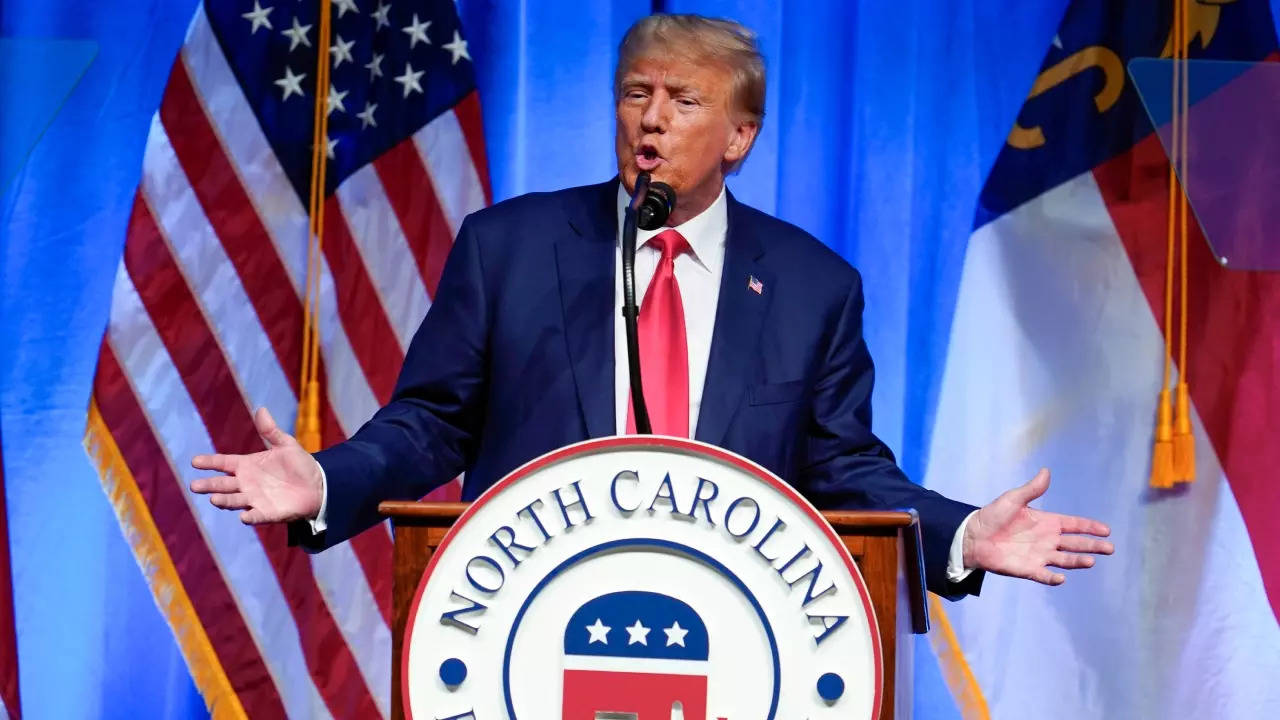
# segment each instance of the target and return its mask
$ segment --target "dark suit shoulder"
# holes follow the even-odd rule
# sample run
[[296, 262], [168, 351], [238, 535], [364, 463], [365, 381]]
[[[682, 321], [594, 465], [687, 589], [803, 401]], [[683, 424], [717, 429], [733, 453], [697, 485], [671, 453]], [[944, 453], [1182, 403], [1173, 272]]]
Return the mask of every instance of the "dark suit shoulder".
[[554, 221], [563, 217], [566, 212], [600, 203], [603, 196], [613, 197], [614, 180], [605, 183], [575, 187], [552, 191], [527, 193], [506, 199], [467, 215], [466, 222], [475, 231], [483, 234], [501, 230], [506, 236], [515, 228], [521, 237], [538, 234], [528, 231], [541, 227], [545, 228]]
[[792, 275], [803, 278], [807, 286], [815, 290], [820, 289], [845, 296], [861, 282], [860, 274], [848, 261], [810, 233], [791, 223], [744, 204], [734, 201], [736, 218], [730, 221], [753, 234], [764, 250], [762, 261], [772, 269], [786, 275]]

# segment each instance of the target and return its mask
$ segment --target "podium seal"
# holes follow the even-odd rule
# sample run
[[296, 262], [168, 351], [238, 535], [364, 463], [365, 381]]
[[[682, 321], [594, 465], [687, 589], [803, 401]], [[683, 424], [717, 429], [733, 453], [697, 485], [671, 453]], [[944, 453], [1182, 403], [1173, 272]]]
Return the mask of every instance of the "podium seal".
[[821, 515], [789, 485], [746, 459], [695, 441], [651, 436], [597, 439], [561, 449], [517, 469], [474, 502], [444, 538], [426, 569], [410, 609], [401, 674], [407, 717], [437, 720], [767, 720], [797, 718], [875, 718], [879, 711], [882, 673], [880, 641], [866, 587], [849, 554]]

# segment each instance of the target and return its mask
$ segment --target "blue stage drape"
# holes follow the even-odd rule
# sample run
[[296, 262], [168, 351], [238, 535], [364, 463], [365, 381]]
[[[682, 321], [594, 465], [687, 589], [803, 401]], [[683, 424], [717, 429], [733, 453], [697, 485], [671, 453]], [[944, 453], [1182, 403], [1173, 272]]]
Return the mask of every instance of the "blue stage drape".
[[[24, 708], [29, 717], [186, 717], [206, 714], [176, 647], [149, 594], [80, 444], [92, 376], [149, 125], [195, 0], [7, 0], [0, 4], [0, 37], [71, 38], [97, 43], [97, 55], [0, 203], [0, 387]], [[865, 276], [868, 340], [880, 370], [875, 398], [876, 427], [914, 478], [921, 476], [955, 295], [978, 191], [1050, 41], [1067, 1], [1017, 2], [790, 0], [667, 0], [661, 9], [733, 17], [758, 31], [770, 74], [767, 116], [757, 147], [730, 187], [742, 200], [808, 229], [859, 267]], [[495, 197], [601, 181], [613, 175], [611, 82], [617, 42], [628, 25], [654, 7], [650, 0], [545, 1], [458, 0], [479, 79]], [[921, 717], [955, 717], [925, 644], [919, 646], [917, 710]], [[23, 99], [0, 97], [0, 114], [21, 113]], [[9, 140], [0, 122], [0, 153]]]

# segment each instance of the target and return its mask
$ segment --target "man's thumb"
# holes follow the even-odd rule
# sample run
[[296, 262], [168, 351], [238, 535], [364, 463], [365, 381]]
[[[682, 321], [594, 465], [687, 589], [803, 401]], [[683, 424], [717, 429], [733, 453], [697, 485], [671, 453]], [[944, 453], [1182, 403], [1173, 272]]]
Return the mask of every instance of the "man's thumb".
[[257, 431], [271, 448], [280, 447], [292, 444], [296, 442], [294, 438], [279, 428], [272, 416], [266, 407], [260, 407], [255, 414], [254, 421]]
[[1050, 473], [1047, 468], [1042, 468], [1032, 479], [1025, 484], [1011, 491], [1016, 497], [1019, 503], [1023, 505], [1027, 505], [1042, 496], [1047, 490], [1049, 486]]

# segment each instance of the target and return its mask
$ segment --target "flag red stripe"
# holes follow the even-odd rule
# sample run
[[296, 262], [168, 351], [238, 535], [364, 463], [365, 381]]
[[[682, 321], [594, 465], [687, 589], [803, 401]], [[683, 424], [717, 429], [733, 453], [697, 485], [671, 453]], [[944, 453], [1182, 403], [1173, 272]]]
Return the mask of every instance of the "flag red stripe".
[[379, 404], [385, 404], [390, 400], [403, 359], [403, 351], [387, 317], [377, 292], [354, 242], [337, 198], [331, 195], [326, 201], [323, 249], [333, 276], [338, 313], [357, 359]]
[[[179, 162], [242, 283], [296, 397], [298, 389], [303, 308], [271, 240], [236, 173], [193, 88], [186, 65], [180, 55], [173, 70], [159, 114]], [[387, 597], [385, 609], [379, 600], [383, 616], [390, 623], [390, 573], [383, 570], [390, 566], [390, 541], [380, 542], [375, 539], [354, 541], [353, 548], [376, 598]], [[322, 433], [328, 434], [327, 444], [343, 439], [326, 391], [321, 398]], [[318, 371], [321, 388], [327, 388], [327, 370], [322, 358]]]
[[21, 717], [18, 670], [18, 661], [13, 606], [13, 589], [9, 550], [9, 538], [5, 497], [4, 470], [2, 452], [0, 450], [0, 698], [10, 717], [16, 719]]
[[249, 640], [251, 635], [183, 494], [187, 491], [173, 469], [108, 342], [103, 341], [92, 391], [100, 413], [151, 512], [154, 521], [188, 596], [230, 683], [250, 717], [282, 718], [286, 716], [282, 701], [256, 644]]
[[486, 205], [493, 203], [484, 139], [482, 110], [477, 92], [473, 91], [466, 96], [453, 108], [465, 139], [474, 165], [484, 191]]
[[[1280, 485], [1274, 481], [1275, 468], [1280, 466], [1280, 443], [1275, 442], [1274, 429], [1280, 426], [1280, 287], [1280, 274], [1232, 270], [1221, 267], [1211, 254], [1197, 222], [1189, 221], [1188, 376], [1192, 399], [1223, 468], [1247, 528], [1272, 610], [1280, 619], [1280, 525], [1274, 521], [1280, 514]], [[1158, 324], [1163, 316], [1168, 163], [1157, 137], [1153, 134], [1125, 154], [1096, 168], [1094, 175]]]
[[213, 128], [193, 87], [184, 59], [180, 55], [173, 68], [159, 114], [176, 155], [202, 207], [240, 278], [296, 396], [298, 392], [298, 370], [301, 366], [300, 337], [304, 311], [287, 272]]
[[374, 160], [373, 165], [399, 223], [429, 294], [435, 296], [444, 262], [453, 241], [453, 236], [425, 166], [412, 138], [408, 138]]
[[[123, 261], [135, 288], [196, 407], [218, 453], [243, 453], [262, 447], [250, 414], [220, 347], [145, 202], [136, 202]], [[286, 527], [276, 524], [255, 528], [298, 627], [304, 656], [319, 691], [334, 717], [376, 717], [379, 713], [354, 659], [316, 583], [310, 561], [300, 549], [287, 547]]]

